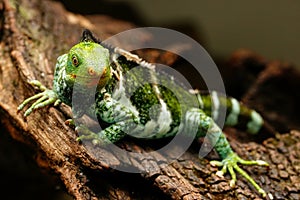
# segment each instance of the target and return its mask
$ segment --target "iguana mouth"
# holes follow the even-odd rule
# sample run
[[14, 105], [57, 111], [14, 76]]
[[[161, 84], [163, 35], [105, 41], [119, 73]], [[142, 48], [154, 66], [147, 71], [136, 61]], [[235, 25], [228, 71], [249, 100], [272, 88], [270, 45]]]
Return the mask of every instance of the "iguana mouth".
[[73, 79], [73, 77], [77, 78], [84, 79], [84, 80], [86, 84], [86, 86], [90, 87], [92, 86], [101, 85], [107, 76], [108, 75], [104, 74], [101, 76], [92, 77], [90, 76], [81, 76], [71, 75]]
[[73, 74], [70, 74], [70, 76], [76, 83], [76, 78], [77, 80], [78, 81], [84, 83], [83, 85], [85, 85], [89, 87], [94, 86], [98, 84], [101, 78], [101, 77], [98, 76], [98, 77], [85, 76]]
[[97, 77], [95, 78], [90, 78], [90, 81], [86, 84], [89, 86], [94, 86], [98, 85], [101, 79], [102, 78]]

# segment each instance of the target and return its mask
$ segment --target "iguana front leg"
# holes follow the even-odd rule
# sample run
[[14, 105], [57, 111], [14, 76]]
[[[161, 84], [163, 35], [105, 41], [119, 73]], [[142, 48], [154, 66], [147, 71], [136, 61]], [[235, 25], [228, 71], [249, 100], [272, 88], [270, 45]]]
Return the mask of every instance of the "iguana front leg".
[[38, 81], [36, 80], [32, 80], [34, 81], [28, 82], [33, 86], [35, 86], [39, 88], [42, 92], [35, 95], [23, 101], [18, 107], [18, 111], [20, 111], [30, 102], [34, 100], [37, 100], [25, 111], [24, 116], [26, 117], [31, 114], [34, 110], [41, 108], [54, 103], [54, 106], [58, 105], [61, 102], [56, 93], [52, 90], [47, 89], [47, 88]]
[[88, 128], [88, 127], [84, 125], [80, 125], [76, 126], [75, 130], [80, 134], [78, 138], [77, 139], [78, 141], [87, 140], [92, 140], [93, 145], [104, 145], [117, 142], [118, 141], [124, 137], [125, 137], [129, 130], [130, 131], [138, 125], [131, 120], [126, 120], [124, 121], [118, 122], [114, 124], [113, 124], [97, 133], [94, 132], [89, 129]]
[[123, 105], [113, 99], [108, 95], [101, 101], [97, 105], [96, 113], [97, 117], [102, 119], [102, 120], [111, 124], [111, 125], [104, 129], [96, 133], [90, 130], [84, 124], [74, 125], [76, 126], [75, 130], [81, 135], [76, 140], [83, 140], [87, 139], [92, 141], [95, 144], [100, 144], [100, 145], [117, 142], [129, 133], [131, 134], [139, 131], [143, 129], [143, 126], [139, 122], [139, 118], [129, 109]]

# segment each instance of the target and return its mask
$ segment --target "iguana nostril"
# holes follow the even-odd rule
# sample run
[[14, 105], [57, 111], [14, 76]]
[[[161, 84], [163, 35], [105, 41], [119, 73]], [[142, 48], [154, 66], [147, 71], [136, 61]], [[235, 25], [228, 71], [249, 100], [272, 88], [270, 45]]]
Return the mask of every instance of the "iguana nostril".
[[88, 67], [88, 73], [92, 76], [94, 76], [96, 74], [94, 69], [90, 67], [89, 69]]

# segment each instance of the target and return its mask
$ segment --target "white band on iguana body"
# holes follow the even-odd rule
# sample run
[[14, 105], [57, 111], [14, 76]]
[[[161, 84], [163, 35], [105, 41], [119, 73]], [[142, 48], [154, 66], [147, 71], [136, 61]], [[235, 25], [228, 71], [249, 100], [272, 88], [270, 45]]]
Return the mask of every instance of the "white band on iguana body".
[[240, 106], [239, 102], [235, 99], [234, 98], [230, 98], [232, 106], [231, 104], [231, 111], [227, 117], [226, 120], [226, 125], [233, 126], [237, 124], [238, 122], [238, 117], [240, 113]]
[[250, 120], [247, 124], [247, 131], [250, 133], [254, 134], [258, 132], [262, 125], [263, 124], [263, 120], [261, 116], [256, 111], [252, 111], [251, 114], [251, 122]]

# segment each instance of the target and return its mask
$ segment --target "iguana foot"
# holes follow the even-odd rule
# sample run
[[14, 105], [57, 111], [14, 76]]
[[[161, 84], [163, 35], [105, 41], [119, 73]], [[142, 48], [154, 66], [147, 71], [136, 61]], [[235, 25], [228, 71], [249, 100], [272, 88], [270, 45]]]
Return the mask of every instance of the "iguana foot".
[[30, 102], [34, 100], [37, 100], [25, 111], [24, 116], [26, 117], [31, 114], [34, 110], [44, 107], [53, 103], [54, 103], [55, 106], [59, 104], [61, 102], [58, 98], [56, 93], [52, 90], [47, 89], [47, 88], [38, 81], [36, 80], [34, 80], [30, 82], [30, 84], [39, 88], [42, 92], [35, 95], [23, 101], [18, 107], [18, 111], [20, 111]]
[[76, 139], [77, 141], [88, 140], [92, 140], [92, 143], [95, 145], [101, 144], [101, 138], [100, 140], [99, 135], [90, 130], [85, 126], [83, 125], [78, 125], [80, 126], [76, 126], [75, 131], [79, 134], [81, 135]]
[[253, 178], [252, 178], [242, 169], [238, 166], [238, 162], [239, 163], [246, 165], [254, 165], [269, 166], [267, 162], [260, 160], [254, 160], [256, 161], [249, 160], [245, 160], [241, 159], [238, 155], [232, 152], [226, 158], [221, 161], [212, 161], [209, 163], [213, 166], [223, 167], [222, 168], [222, 169], [216, 173], [218, 176], [223, 177], [223, 176], [227, 171], [228, 170], [232, 178], [230, 182], [230, 186], [234, 188], [236, 181], [236, 176], [235, 171], [236, 171], [240, 174], [247, 179], [248, 182], [253, 185], [256, 190], [264, 197], [266, 197], [266, 192], [255, 182]]

